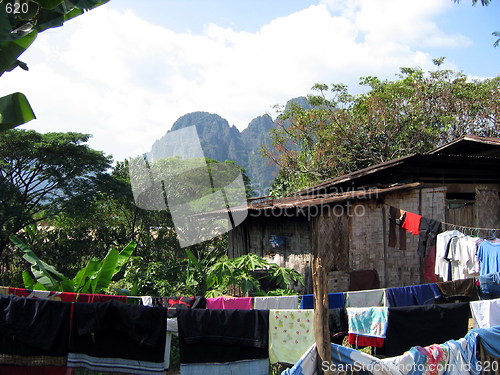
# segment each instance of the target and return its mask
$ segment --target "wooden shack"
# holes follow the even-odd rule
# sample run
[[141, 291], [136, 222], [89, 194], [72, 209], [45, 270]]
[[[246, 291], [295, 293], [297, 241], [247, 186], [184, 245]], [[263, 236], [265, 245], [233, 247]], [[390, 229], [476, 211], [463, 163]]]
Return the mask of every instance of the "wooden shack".
[[296, 192], [293, 196], [277, 199], [264, 198], [251, 201], [248, 205], [248, 215], [245, 221], [229, 233], [228, 256], [235, 257], [249, 253], [255, 253], [283, 266], [295, 268], [305, 276], [305, 286], [300, 292], [311, 293], [313, 284], [311, 270], [313, 254], [320, 254], [328, 275], [328, 292], [349, 290], [350, 272], [362, 270], [377, 270], [381, 287], [392, 287], [424, 283], [422, 259], [417, 254], [418, 235], [407, 234], [405, 246], [388, 247], [388, 208], [392, 206], [471, 231], [470, 227], [479, 228], [500, 228], [500, 138], [465, 136], [425, 154], [414, 154], [386, 162], [326, 181], [308, 189]]

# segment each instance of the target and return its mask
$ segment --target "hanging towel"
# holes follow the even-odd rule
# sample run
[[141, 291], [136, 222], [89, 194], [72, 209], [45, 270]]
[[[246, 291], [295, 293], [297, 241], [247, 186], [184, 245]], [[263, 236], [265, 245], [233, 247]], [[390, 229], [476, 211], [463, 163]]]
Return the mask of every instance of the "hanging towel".
[[268, 343], [269, 327], [269, 310], [264, 310], [183, 309], [178, 311], [178, 321], [180, 352], [180, 359], [182, 364], [201, 363], [225, 363], [245, 360], [264, 359], [269, 357]]
[[180, 375], [228, 375], [241, 374], [264, 375], [269, 375], [269, 361], [266, 359], [257, 359], [255, 360], [246, 360], [224, 363], [206, 363], [184, 364], [180, 364]]
[[206, 309], [229, 309], [252, 310], [252, 297], [227, 297], [223, 296], [223, 297], [210, 298], [206, 298]]
[[475, 327], [480, 328], [489, 328], [495, 326], [500, 325], [500, 299], [493, 299], [491, 300], [471, 301], [470, 304], [471, 311], [475, 322]]
[[346, 292], [345, 307], [364, 307], [385, 306], [389, 306], [387, 298], [386, 289], [377, 289], [373, 290], [348, 292]]
[[294, 295], [290, 296], [280, 296], [258, 297], [254, 297], [254, 309], [268, 310], [275, 309], [297, 309], [299, 305], [298, 295]]
[[389, 306], [394, 307], [413, 306], [417, 304], [414, 295], [410, 286], [406, 286], [402, 287], [387, 288], [387, 294]]
[[313, 325], [314, 319], [314, 310], [270, 310], [269, 317], [269, 357], [271, 363], [283, 362], [292, 364], [296, 363], [315, 341]]
[[418, 305], [430, 304], [434, 303], [437, 299], [441, 297], [441, 293], [439, 289], [435, 283], [416, 285], [410, 287], [415, 297], [416, 303]]
[[75, 302], [68, 360], [68, 367], [81, 367], [93, 371], [125, 373], [142, 375], [161, 374], [167, 369], [166, 362], [166, 337], [167, 309], [127, 304], [112, 300], [107, 302], [90, 304]]
[[[338, 308], [345, 308], [345, 293], [329, 293], [328, 296], [329, 309]], [[301, 301], [300, 305], [300, 309], [314, 309], [314, 295], [309, 294], [307, 295], [303, 295]]]
[[451, 304], [396, 307], [389, 307], [388, 314], [388, 326], [384, 346], [385, 355], [390, 356], [399, 355], [416, 345], [431, 345], [437, 342], [444, 342], [451, 339], [457, 339], [464, 336], [467, 332], [468, 328], [468, 321], [470, 312], [468, 303], [452, 303]]
[[388, 307], [370, 307], [368, 308], [347, 308], [348, 320], [348, 332], [352, 334], [381, 338], [385, 338], [387, 329], [388, 315]]
[[54, 373], [58, 373], [57, 367], [64, 368], [67, 360], [71, 304], [64, 302], [1, 295], [0, 300], [0, 365], [18, 365], [20, 373], [31, 366], [55, 366]]

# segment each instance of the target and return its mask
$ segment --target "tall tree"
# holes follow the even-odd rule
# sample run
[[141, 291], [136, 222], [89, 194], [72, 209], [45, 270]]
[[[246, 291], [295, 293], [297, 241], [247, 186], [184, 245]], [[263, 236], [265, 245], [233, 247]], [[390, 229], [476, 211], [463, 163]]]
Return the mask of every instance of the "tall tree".
[[77, 133], [51, 133], [41, 134], [34, 131], [18, 130], [10, 130], [0, 133], [0, 256], [7, 245], [9, 234], [15, 234], [27, 225], [47, 219], [62, 211], [72, 200], [89, 195], [93, 190], [95, 180], [110, 167], [111, 158], [98, 151], [91, 149], [86, 145], [89, 135]]
[[[424, 152], [464, 134], [491, 136], [500, 136], [500, 77], [484, 80], [470, 80], [466, 75], [446, 70], [438, 70], [425, 73], [419, 69], [403, 68], [397, 81], [383, 81], [375, 77], [363, 77], [360, 83], [370, 89], [366, 94], [350, 95], [346, 86], [340, 84], [330, 85], [318, 84], [313, 87], [316, 93], [307, 97], [311, 108], [295, 105], [283, 110], [278, 122], [279, 126], [273, 131], [273, 147], [264, 148], [263, 152], [279, 166], [280, 172], [273, 186], [273, 195], [285, 195], [332, 177], [345, 174], [368, 166], [413, 153]], [[435, 59], [436, 65], [441, 65], [444, 59]]]

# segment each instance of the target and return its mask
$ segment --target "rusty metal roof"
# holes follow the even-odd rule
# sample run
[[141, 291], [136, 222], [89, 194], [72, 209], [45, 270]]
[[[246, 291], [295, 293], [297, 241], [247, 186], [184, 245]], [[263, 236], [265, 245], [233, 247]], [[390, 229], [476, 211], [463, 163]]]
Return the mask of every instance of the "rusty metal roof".
[[273, 199], [271, 198], [260, 202], [250, 203], [246, 208], [250, 210], [266, 210], [280, 208], [280, 209], [293, 208], [305, 208], [313, 206], [324, 205], [335, 203], [339, 203], [353, 200], [370, 199], [375, 199], [385, 194], [396, 191], [413, 189], [418, 187], [422, 184], [417, 182], [406, 184], [396, 185], [383, 188], [375, 188], [354, 190], [340, 193], [327, 194], [317, 195], [312, 197], [302, 195]]
[[476, 136], [477, 135], [465, 135], [449, 143], [430, 151], [429, 154], [465, 155], [488, 156], [500, 156], [500, 138]]

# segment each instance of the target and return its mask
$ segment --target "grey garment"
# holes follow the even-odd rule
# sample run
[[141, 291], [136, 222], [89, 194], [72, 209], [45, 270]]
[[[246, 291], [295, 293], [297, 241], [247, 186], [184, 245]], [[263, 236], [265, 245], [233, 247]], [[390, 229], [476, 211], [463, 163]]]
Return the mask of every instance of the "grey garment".
[[266, 310], [275, 309], [298, 309], [299, 303], [298, 295], [294, 295], [290, 296], [282, 296], [260, 297], [254, 297], [253, 301], [254, 303], [254, 309]]
[[346, 295], [345, 307], [366, 307], [385, 306], [389, 306], [387, 296], [387, 291], [384, 287], [384, 289], [378, 289], [363, 291], [347, 292]]

